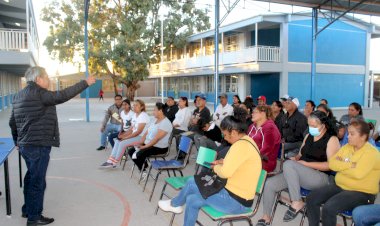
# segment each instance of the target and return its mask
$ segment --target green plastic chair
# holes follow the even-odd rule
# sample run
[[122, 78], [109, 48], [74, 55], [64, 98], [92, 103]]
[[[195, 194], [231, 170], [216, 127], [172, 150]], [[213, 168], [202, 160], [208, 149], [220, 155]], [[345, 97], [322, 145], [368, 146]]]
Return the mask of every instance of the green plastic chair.
[[[261, 198], [265, 182], [267, 176], [267, 172], [265, 170], [261, 170], [261, 171], [258, 183], [256, 189], [256, 195], [257, 199], [254, 207], [249, 209], [247, 212], [240, 214], [226, 214], [217, 210], [210, 206], [205, 206], [201, 208], [202, 211], [214, 221], [218, 221], [218, 225], [222, 225], [227, 222], [231, 222], [230, 223], [231, 226], [233, 221], [238, 221], [245, 220], [249, 223], [248, 224], [252, 226], [253, 225], [251, 219], [257, 212], [259, 208]], [[204, 225], [202, 224], [197, 220], [198, 225]]]
[[[194, 177], [192, 176], [184, 176], [182, 177], [169, 177], [165, 179], [165, 183], [161, 192], [159, 200], [160, 200], [165, 196], [169, 198], [172, 198], [165, 192], [167, 185], [168, 185], [177, 191], [181, 190], [186, 184], [189, 179]], [[199, 147], [196, 163], [199, 167], [200, 165], [209, 168], [211, 167], [207, 164], [204, 163], [206, 162], [211, 162], [215, 160], [216, 156], [216, 151], [208, 148], [203, 147]], [[170, 225], [171, 226], [173, 223], [175, 217], [175, 213], [173, 213], [171, 219], [169, 226]], [[155, 213], [157, 215], [159, 207], [157, 205]], [[195, 173], [199, 172], [198, 171], [198, 168], [197, 167]]]
[[372, 131], [370, 131], [371, 133], [370, 132], [371, 136], [372, 136], [376, 130], [376, 128], [377, 120], [373, 119], [366, 119], [364, 120], [368, 123], [372, 123], [374, 127]]

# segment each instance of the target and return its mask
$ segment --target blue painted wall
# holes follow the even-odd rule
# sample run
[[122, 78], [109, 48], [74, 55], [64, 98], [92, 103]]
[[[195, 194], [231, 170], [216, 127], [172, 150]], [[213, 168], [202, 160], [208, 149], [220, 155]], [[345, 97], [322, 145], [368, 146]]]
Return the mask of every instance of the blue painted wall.
[[[342, 64], [365, 65], [366, 53], [366, 31], [360, 29], [340, 21], [337, 21], [318, 35], [317, 42], [317, 63]], [[311, 58], [311, 20], [302, 20], [300, 21], [292, 21], [289, 25], [289, 62], [310, 62]], [[328, 22], [324, 18], [318, 21], [320, 29], [322, 27]]]
[[6, 94], [6, 96], [4, 96], [4, 109], [8, 107], [9, 105], [9, 98]]
[[[91, 86], [87, 89], [89, 89], [89, 97], [92, 98], [98, 98], [99, 96], [99, 90], [102, 89], [102, 80], [96, 80], [96, 83]], [[81, 91], [80, 97], [82, 98], [86, 98], [86, 91], [85, 89], [82, 93]]]
[[273, 100], [278, 100], [279, 98], [279, 73], [270, 73], [266, 74], [252, 74], [251, 77], [251, 92], [252, 97], [255, 101], [256, 104], [257, 102], [256, 100], [258, 96], [263, 95], [265, 96], [267, 100], [267, 104], [271, 104]]
[[0, 111], [4, 110], [3, 109], [3, 98], [4, 97], [0, 96]]
[[[259, 39], [258, 45], [275, 46], [280, 46], [280, 29], [278, 28], [274, 28], [276, 29], [259, 29], [258, 34], [258, 41]], [[255, 45], [255, 31], [251, 31], [251, 44], [252, 46]]]
[[[315, 95], [316, 99], [314, 101], [318, 104], [320, 99], [324, 98], [328, 100], [330, 107], [346, 107], [352, 102], [357, 102], [363, 106], [364, 92], [364, 75], [336, 74], [316, 74], [315, 83]], [[310, 98], [310, 73], [288, 73], [288, 94], [295, 97], [299, 98], [300, 104], [300, 108], [303, 108], [306, 100]]]
[[183, 96], [184, 97], [190, 98], [189, 93], [188, 91], [180, 91], [178, 96], [174, 98], [178, 98]]

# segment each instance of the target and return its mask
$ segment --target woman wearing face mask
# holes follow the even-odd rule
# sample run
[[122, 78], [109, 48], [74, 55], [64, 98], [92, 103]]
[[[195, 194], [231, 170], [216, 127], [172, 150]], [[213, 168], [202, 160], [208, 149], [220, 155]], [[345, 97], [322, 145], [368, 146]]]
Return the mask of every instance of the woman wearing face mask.
[[300, 187], [311, 190], [319, 188], [329, 184], [329, 177], [330, 169], [328, 163], [328, 159], [336, 153], [340, 147], [338, 138], [336, 136], [336, 131], [335, 126], [324, 112], [316, 111], [311, 113], [308, 119], [309, 131], [304, 140], [298, 155], [286, 161], [283, 167], [283, 173], [267, 179], [264, 189], [263, 196], [264, 216], [258, 222], [257, 226], [264, 226], [269, 224], [270, 220], [270, 215], [275, 199], [276, 193], [286, 188], [288, 188], [291, 201], [291, 205], [285, 214], [283, 221], [288, 222], [295, 218], [304, 205], [300, 193]]

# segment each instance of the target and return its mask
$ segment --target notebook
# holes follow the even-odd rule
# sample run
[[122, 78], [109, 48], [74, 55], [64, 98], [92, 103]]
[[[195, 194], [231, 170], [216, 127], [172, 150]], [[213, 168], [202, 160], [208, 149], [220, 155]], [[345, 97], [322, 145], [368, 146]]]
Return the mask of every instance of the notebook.
[[215, 161], [217, 154], [215, 150], [204, 147], [201, 146], [198, 151], [198, 153], [196, 163], [203, 166], [210, 168], [210, 165], [206, 163], [210, 163], [214, 161]]

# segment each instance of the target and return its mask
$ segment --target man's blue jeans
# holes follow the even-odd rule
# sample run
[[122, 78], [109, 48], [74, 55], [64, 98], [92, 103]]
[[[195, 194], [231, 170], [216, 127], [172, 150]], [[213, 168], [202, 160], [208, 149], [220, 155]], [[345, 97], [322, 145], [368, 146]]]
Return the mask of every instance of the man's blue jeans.
[[107, 137], [110, 133], [119, 132], [121, 128], [121, 125], [109, 123], [106, 126], [105, 130], [101, 134], [101, 143], [100, 145], [104, 147], [105, 147], [106, 143]]
[[40, 219], [43, 209], [44, 194], [46, 187], [46, 173], [48, 166], [50, 158], [51, 147], [35, 146], [28, 146], [24, 147], [19, 147], [19, 150], [26, 163], [27, 169], [28, 169], [24, 178], [24, 204], [22, 208], [22, 212], [28, 215], [28, 221], [35, 221]]
[[353, 219], [355, 223], [355, 226], [370, 226], [374, 225], [376, 226], [380, 225], [380, 204], [375, 204], [371, 205], [363, 205], [355, 208], [353, 212]]
[[171, 202], [171, 206], [177, 207], [186, 204], [185, 214], [184, 221], [184, 226], [194, 226], [198, 217], [199, 209], [203, 206], [208, 205], [214, 208], [219, 211], [230, 214], [239, 214], [243, 213], [247, 211], [247, 207], [240, 204], [240, 203], [230, 196], [228, 192], [224, 189], [206, 199], [203, 198], [193, 178], [191, 178], [180, 192], [177, 197], [173, 198]]

